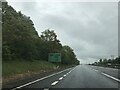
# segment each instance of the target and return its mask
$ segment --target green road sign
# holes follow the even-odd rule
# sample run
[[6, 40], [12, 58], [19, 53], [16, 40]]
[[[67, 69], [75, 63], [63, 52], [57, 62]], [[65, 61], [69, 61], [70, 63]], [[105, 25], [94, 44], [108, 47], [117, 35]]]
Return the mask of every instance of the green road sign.
[[50, 62], [61, 62], [61, 53], [49, 53], [48, 60]]

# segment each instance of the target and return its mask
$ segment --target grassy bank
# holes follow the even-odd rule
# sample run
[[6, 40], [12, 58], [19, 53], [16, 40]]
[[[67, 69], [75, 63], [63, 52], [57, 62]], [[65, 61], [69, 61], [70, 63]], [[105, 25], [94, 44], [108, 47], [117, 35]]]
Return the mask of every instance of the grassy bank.
[[57, 72], [61, 70], [63, 70], [67, 68], [75, 66], [76, 65], [68, 65], [60, 64], [52, 63], [45, 61], [36, 60], [32, 61], [16, 60], [12, 60], [14, 61], [3, 61], [2, 68], [2, 73], [3, 77], [2, 75], [3, 81], [3, 85], [12, 82], [10, 81], [14, 81], [24, 79], [38, 75], [40, 76], [47, 75], [48, 75], [53, 72]]
[[54, 69], [56, 65], [45, 61], [33, 60], [35, 61], [24, 61], [20, 60], [22, 61], [14, 60], [16, 61], [3, 61], [2, 68], [2, 73], [3, 77], [6, 77], [4, 78], [19, 74], [29, 73], [32, 72], [30, 73], [45, 71], [46, 70], [50, 70]]

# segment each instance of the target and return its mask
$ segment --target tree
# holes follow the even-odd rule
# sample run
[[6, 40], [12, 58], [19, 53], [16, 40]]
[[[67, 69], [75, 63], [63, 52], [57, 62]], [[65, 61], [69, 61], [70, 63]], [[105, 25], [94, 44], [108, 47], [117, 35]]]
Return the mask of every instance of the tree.
[[107, 65], [107, 59], [104, 59], [103, 62], [104, 65]]
[[62, 63], [65, 64], [73, 64], [77, 63], [78, 64], [79, 63], [77, 59], [75, 54], [74, 53], [72, 48], [68, 46], [63, 46], [61, 53], [62, 55]]
[[62, 63], [69, 64], [77, 64], [78, 62], [77, 58], [76, 57], [75, 53], [74, 53], [72, 48], [68, 46], [63, 46], [57, 38], [57, 34], [52, 30], [48, 29], [42, 32], [42, 35], [39, 37], [37, 32], [34, 27], [34, 25], [31, 19], [27, 16], [21, 13], [21, 11], [18, 12], [9, 5], [8, 4], [7, 2], [3, 2], [2, 5], [2, 36], [3, 40], [2, 47], [3, 52], [2, 54], [3, 60], [14, 60], [18, 59], [27, 60], [35, 60], [33, 59], [42, 60], [40, 59], [48, 61], [48, 54], [51, 53], [61, 53], [62, 55]]
[[48, 28], [47, 30], [43, 31], [41, 37], [42, 40], [47, 41], [47, 42], [52, 41], [57, 43], [58, 42], [59, 43], [60, 42], [57, 38], [57, 36], [55, 32], [53, 31], [55, 30], [51, 30], [51, 32]]
[[102, 64], [102, 59], [99, 60], [100, 64]]
[[53, 31], [55, 30], [50, 30], [49, 29], [45, 30], [43, 33], [42, 31], [41, 40], [46, 44], [47, 48], [46, 48], [49, 54], [50, 53], [54, 53], [52, 52], [56, 53], [54, 52], [60, 52], [61, 48], [62, 48], [62, 44], [60, 42], [57, 38], [57, 36], [55, 32]]
[[30, 18], [24, 15], [20, 12], [17, 13], [14, 9], [5, 2], [3, 2], [2, 5], [2, 17], [3, 15], [2, 22], [3, 20], [2, 27], [3, 25], [2, 29], [3, 35], [2, 34], [3, 38], [3, 53], [4, 51], [3, 55], [3, 59], [8, 57], [5, 56], [8, 55], [9, 55], [9, 58], [13, 59], [17, 58], [21, 58], [24, 59], [29, 60], [35, 57], [36, 51], [37, 53], [35, 43], [34, 41], [39, 37], [33, 25], [34, 25], [32, 21], [31, 19], [30, 21]]

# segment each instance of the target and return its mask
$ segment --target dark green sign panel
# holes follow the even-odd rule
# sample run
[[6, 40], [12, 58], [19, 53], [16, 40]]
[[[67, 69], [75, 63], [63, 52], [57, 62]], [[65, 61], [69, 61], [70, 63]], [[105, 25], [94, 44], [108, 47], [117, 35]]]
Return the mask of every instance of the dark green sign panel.
[[51, 62], [61, 62], [61, 53], [49, 53], [48, 61]]

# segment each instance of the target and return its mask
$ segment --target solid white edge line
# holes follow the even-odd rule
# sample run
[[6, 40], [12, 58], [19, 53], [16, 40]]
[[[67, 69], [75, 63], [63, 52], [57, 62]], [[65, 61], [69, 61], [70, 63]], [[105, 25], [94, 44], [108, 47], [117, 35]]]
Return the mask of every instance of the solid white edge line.
[[57, 81], [56, 81], [51, 84], [52, 86], [57, 84], [59, 82]]
[[101, 73], [104, 75], [110, 78], [119, 82], [120, 82], [120, 80], [116, 78], [105, 73]]
[[15, 90], [29, 85], [37, 82], [50, 77], [61, 73], [70, 69], [72, 68], [67, 68], [69, 69], [66, 69], [57, 73], [52, 74], [48, 76], [41, 78], [31, 82], [25, 84], [12, 89], [10, 90]]

